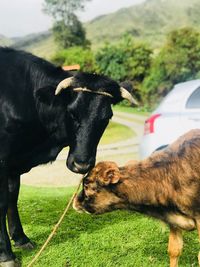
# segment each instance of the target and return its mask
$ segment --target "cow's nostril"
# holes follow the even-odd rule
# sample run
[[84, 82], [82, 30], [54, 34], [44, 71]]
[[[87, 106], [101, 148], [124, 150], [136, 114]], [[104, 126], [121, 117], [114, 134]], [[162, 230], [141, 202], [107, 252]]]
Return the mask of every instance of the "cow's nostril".
[[85, 173], [88, 172], [89, 168], [90, 170], [90, 164], [78, 163], [74, 161], [74, 168], [75, 168], [77, 172], [81, 173]]

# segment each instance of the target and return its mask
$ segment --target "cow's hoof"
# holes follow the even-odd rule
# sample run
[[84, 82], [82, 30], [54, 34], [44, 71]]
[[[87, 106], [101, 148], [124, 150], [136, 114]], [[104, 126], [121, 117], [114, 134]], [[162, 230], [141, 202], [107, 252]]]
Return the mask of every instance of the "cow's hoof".
[[36, 247], [35, 243], [34, 243], [31, 241], [28, 242], [24, 244], [19, 244], [15, 243], [15, 247], [18, 248], [26, 250], [31, 250], [35, 248]]
[[0, 262], [0, 267], [20, 267], [21, 265], [19, 261], [17, 260], [10, 260], [12, 261]]

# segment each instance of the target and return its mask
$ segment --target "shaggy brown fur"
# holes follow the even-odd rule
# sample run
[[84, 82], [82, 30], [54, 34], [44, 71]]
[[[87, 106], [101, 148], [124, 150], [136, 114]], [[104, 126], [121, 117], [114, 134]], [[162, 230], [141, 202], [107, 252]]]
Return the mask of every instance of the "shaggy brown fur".
[[[74, 202], [74, 208], [79, 211], [83, 211], [98, 214], [117, 209], [125, 209], [134, 210], [160, 219], [169, 225], [170, 231], [168, 250], [170, 258], [170, 267], [174, 267], [178, 266], [178, 259], [181, 253], [183, 244], [181, 230], [194, 230], [196, 227], [200, 237], [200, 130], [193, 130], [181, 137], [175, 142], [163, 151], [155, 152], [148, 158], [142, 161], [132, 162], [123, 167], [119, 167], [113, 162], [99, 162], [84, 180], [83, 185], [83, 189]], [[199, 254], [199, 265], [200, 263], [200, 252]]]

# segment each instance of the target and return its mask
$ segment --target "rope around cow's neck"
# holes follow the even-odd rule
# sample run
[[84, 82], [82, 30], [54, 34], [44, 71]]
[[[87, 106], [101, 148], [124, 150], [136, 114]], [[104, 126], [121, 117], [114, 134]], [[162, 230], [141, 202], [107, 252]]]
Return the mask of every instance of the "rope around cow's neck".
[[76, 190], [69, 201], [65, 209], [56, 225], [54, 227], [52, 231], [47, 239], [41, 248], [32, 260], [27, 266], [28, 267], [32, 267], [33, 265], [38, 259], [41, 254], [48, 244], [55, 234], [56, 232], [63, 220], [70, 207], [78, 192], [84, 177], [86, 176], [82, 176]]

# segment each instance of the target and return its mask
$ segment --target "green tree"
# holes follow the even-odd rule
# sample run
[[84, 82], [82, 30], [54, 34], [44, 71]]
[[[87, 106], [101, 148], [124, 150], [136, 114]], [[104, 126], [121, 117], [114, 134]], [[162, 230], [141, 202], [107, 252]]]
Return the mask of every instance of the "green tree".
[[143, 86], [144, 100], [148, 102], [152, 105], [168, 93], [174, 84], [184, 81], [196, 78], [200, 75], [200, 34], [195, 30], [189, 27], [181, 29], [172, 31], [168, 36], [166, 44], [163, 47], [160, 52], [155, 58], [149, 75], [144, 81]]
[[124, 65], [125, 58], [126, 56], [123, 50], [121, 50], [118, 46], [114, 45], [107, 45], [97, 52], [96, 56], [96, 60], [97, 64], [98, 72], [105, 73], [103, 74], [107, 75], [115, 80], [124, 80], [126, 76], [126, 68]]
[[91, 50], [90, 49], [86, 49], [82, 47], [72, 47], [67, 49], [59, 51], [52, 59], [53, 62], [58, 65], [70, 65], [79, 64], [81, 69], [84, 69], [84, 71], [93, 72], [97, 69], [96, 68], [94, 56]]
[[101, 49], [97, 52], [96, 57], [97, 71], [109, 76], [116, 80], [121, 81], [128, 80], [132, 83], [134, 90], [134, 95], [141, 100], [140, 91], [141, 84], [144, 78], [148, 75], [150, 68], [151, 63], [151, 59], [152, 49], [148, 48], [146, 44], [142, 43], [135, 43], [134, 39], [129, 36], [125, 36], [122, 41], [116, 44], [111, 45], [107, 44]]
[[135, 42], [133, 38], [128, 35], [126, 35], [123, 40], [120, 44], [120, 48], [123, 50], [126, 55], [126, 61], [124, 61], [124, 62], [126, 69], [126, 74], [127, 78], [136, 82], [141, 83], [144, 79], [149, 73], [150, 68], [151, 64], [151, 58], [152, 50], [145, 43], [141, 43]]
[[141, 83], [149, 71], [151, 63], [151, 53], [152, 53], [151, 49], [147, 47], [145, 43], [135, 43], [133, 39], [129, 36], [125, 36], [122, 42], [112, 45], [107, 44], [101, 49], [97, 52], [96, 57], [97, 66], [99, 71], [111, 77], [116, 80], [122, 81], [126, 79], [137, 82]]
[[84, 3], [90, 0], [45, 0], [44, 6], [43, 9], [46, 13], [52, 16], [56, 21], [63, 20], [65, 21], [66, 25], [70, 24], [73, 19], [73, 16], [75, 12], [82, 10], [84, 10]]
[[86, 36], [84, 28], [83, 28], [81, 23], [74, 14], [73, 21], [73, 23], [67, 26], [66, 25], [63, 20], [55, 22], [52, 29], [55, 40], [62, 48], [65, 48], [75, 46], [81, 46], [85, 47], [89, 46], [90, 42], [86, 39]]
[[86, 38], [86, 34], [84, 29], [81, 23], [75, 13], [80, 10], [84, 10], [84, 3], [90, 0], [45, 0], [44, 9], [43, 9], [45, 13], [46, 13], [54, 18], [53, 32], [55, 39], [62, 48], [65, 48], [70, 47], [76, 45], [86, 46], [89, 45], [89, 41]]

